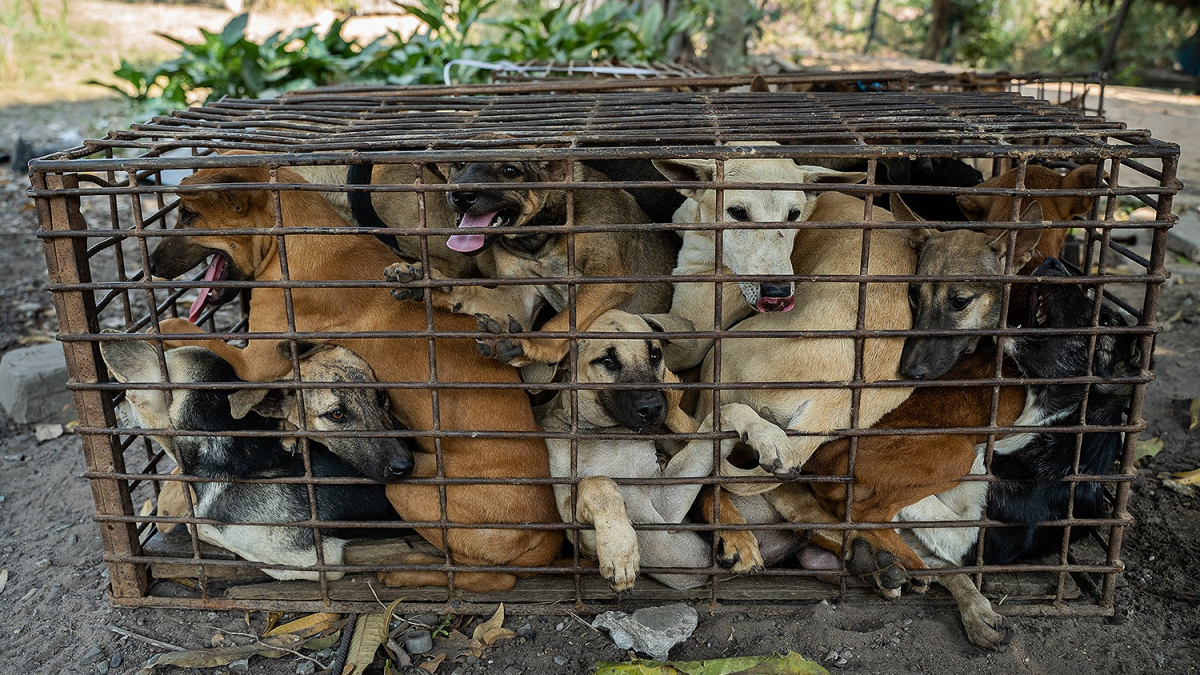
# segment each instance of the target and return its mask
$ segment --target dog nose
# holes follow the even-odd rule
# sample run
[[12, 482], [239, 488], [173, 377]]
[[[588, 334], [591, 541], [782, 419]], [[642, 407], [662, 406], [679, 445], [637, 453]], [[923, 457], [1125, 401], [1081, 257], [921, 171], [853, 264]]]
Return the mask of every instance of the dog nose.
[[928, 365], [920, 363], [913, 363], [902, 369], [904, 370], [903, 374], [910, 379], [917, 380], [924, 380], [929, 378], [931, 370]]
[[450, 192], [450, 200], [454, 206], [464, 209], [470, 208], [478, 199], [478, 193], [469, 191], [464, 191], [460, 192]]
[[410, 455], [391, 457], [384, 469], [387, 477], [392, 479], [399, 478], [403, 478], [409, 475], [413, 468], [413, 461]]
[[762, 297], [771, 298], [788, 298], [792, 296], [793, 292], [790, 284], [786, 283], [760, 283], [760, 292]]
[[643, 402], [636, 408], [635, 412], [642, 421], [645, 422], [658, 419], [663, 412], [664, 406], [661, 400], [652, 399]]

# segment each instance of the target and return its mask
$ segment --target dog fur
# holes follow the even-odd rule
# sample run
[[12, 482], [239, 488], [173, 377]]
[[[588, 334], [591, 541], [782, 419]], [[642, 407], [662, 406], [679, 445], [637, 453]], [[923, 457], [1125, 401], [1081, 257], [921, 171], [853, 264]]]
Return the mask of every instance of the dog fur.
[[[579, 479], [574, 511], [570, 484], [555, 484], [557, 503], [564, 522], [590, 523], [596, 529], [567, 534], [585, 556], [598, 558], [602, 576], [619, 592], [631, 589], [642, 563], [652, 567], [709, 567], [710, 544], [693, 531], [633, 530], [633, 523], [682, 523], [695, 499], [701, 484], [661, 485], [617, 485], [612, 478], [694, 478], [710, 476], [713, 470], [713, 449], [710, 441], [694, 441], [660, 467], [655, 442], [638, 438], [640, 430], [662, 424], [678, 434], [696, 431], [694, 421], [679, 409], [679, 390], [663, 390], [662, 384], [679, 382], [664, 365], [662, 341], [649, 339], [596, 339], [580, 340], [578, 348], [579, 382], [645, 383], [647, 390], [581, 390], [576, 393], [578, 429], [583, 432], [630, 433], [628, 440], [578, 440], [574, 472]], [[600, 332], [649, 333], [665, 329], [653, 321], [612, 309], [592, 324]], [[571, 396], [563, 391], [552, 401], [542, 422], [546, 431], [568, 431], [571, 427]], [[552, 438], [548, 442], [552, 476], [566, 478], [572, 475], [571, 442]], [[740, 538], [739, 549], [747, 556], [734, 571], [762, 568], [751, 533], [726, 532], [727, 537]], [[690, 588], [706, 583], [703, 575], [653, 574], [656, 579], [675, 588]]]
[[[281, 278], [278, 238], [273, 234], [241, 236], [203, 236], [205, 229], [232, 227], [274, 228], [272, 197], [267, 190], [221, 190], [182, 195], [179, 227], [192, 234], [164, 239], [150, 256], [153, 274], [174, 279], [217, 252], [226, 257], [227, 277], [274, 281]], [[393, 302], [386, 288], [292, 288], [296, 332], [423, 330], [427, 314], [419, 304]], [[429, 438], [417, 439], [413, 477], [538, 478], [550, 475], [544, 443], [537, 439], [471, 438], [443, 438], [441, 472]], [[371, 236], [288, 235], [286, 242], [291, 280], [367, 280], [396, 259], [388, 248]], [[482, 527], [449, 529], [444, 541], [439, 527], [416, 530], [438, 548], [449, 546], [459, 564], [537, 566], [555, 560], [561, 547], [561, 532]], [[519, 522], [556, 522], [558, 518], [551, 488], [537, 485], [452, 485], [445, 488], [448, 520], [483, 526]], [[493, 389], [441, 390], [441, 430], [537, 431], [527, 397], [514, 391]], [[365, 358], [382, 382], [428, 382], [430, 375], [426, 340], [413, 338], [334, 340]], [[435, 349], [439, 382], [518, 383], [517, 371], [479, 356], [470, 339], [438, 339]], [[242, 379], [262, 382], [287, 374], [267, 341], [253, 340], [243, 349], [203, 337], [170, 341], [175, 346], [194, 344], [211, 348], [233, 365]], [[305, 191], [280, 191], [283, 226], [347, 226], [325, 198]], [[399, 514], [406, 521], [435, 521], [442, 517], [438, 485], [390, 485], [386, 493]], [[290, 330], [282, 288], [256, 288], [250, 293], [250, 333]], [[392, 409], [408, 429], [433, 429], [432, 392], [424, 389], [388, 389]], [[227, 183], [268, 183], [266, 168], [202, 170], [185, 181], [184, 185], [217, 186]], [[504, 590], [516, 583], [514, 574], [492, 572], [456, 572], [455, 584], [466, 590]], [[385, 584], [410, 586], [445, 585], [447, 574], [435, 571], [407, 571], [382, 574]], [[434, 329], [469, 331], [475, 327], [471, 318], [434, 312]], [[163, 333], [203, 332], [181, 319], [161, 322]], [[443, 558], [414, 554], [403, 562], [442, 565]], [[280, 181], [301, 182], [301, 177], [281, 168]], [[215, 301], [229, 300], [234, 294], [219, 292]]]
[[[230, 478], [269, 478], [305, 476], [304, 460], [277, 437], [161, 436], [157, 438], [176, 460], [184, 474], [214, 481], [192, 483], [195, 516], [229, 524], [196, 524], [198, 538], [229, 550], [252, 562], [304, 568], [318, 563], [314, 533], [310, 528], [248, 525], [236, 523], [288, 523], [307, 520], [311, 514], [307, 487], [301, 484], [265, 484], [220, 482]], [[267, 389], [225, 390], [171, 389], [169, 403], [165, 390], [128, 389], [126, 394], [138, 428], [212, 432], [279, 430], [275, 417], [288, 414], [287, 393]], [[231, 365], [208, 349], [187, 347], [166, 351], [167, 377], [163, 377], [157, 351], [146, 341], [100, 342], [101, 353], [110, 371], [122, 384], [240, 382]], [[395, 438], [329, 438], [327, 444], [310, 448], [312, 475], [320, 477], [361, 475], [353, 464], [373, 466], [386, 461], [394, 480], [406, 476], [413, 466], [409, 446]], [[309, 390], [304, 399], [312, 419], [326, 420], [324, 427], [381, 431], [393, 428], [382, 390]], [[317, 513], [320, 520], [347, 521], [395, 520], [395, 515], [381, 485], [316, 485]], [[332, 382], [374, 381], [368, 365], [345, 348], [329, 348], [322, 368]], [[321, 544], [325, 564], [341, 565], [346, 538], [365, 535], [363, 530], [329, 529], [322, 533]], [[263, 569], [275, 579], [320, 579], [316, 571]], [[306, 347], [304, 357], [326, 346]], [[339, 579], [342, 572], [326, 572], [327, 579]]]
[[[455, 163], [448, 166], [449, 183], [466, 184], [484, 182], [512, 183], [511, 189], [491, 191], [461, 190], [447, 193], [450, 208], [459, 213], [459, 230], [464, 233], [451, 238], [448, 244], [475, 256], [484, 277], [504, 279], [568, 277], [568, 236], [564, 233], [491, 234], [486, 231], [493, 226], [559, 226], [568, 222], [566, 190], [533, 190], [522, 187], [522, 183], [572, 181], [576, 183], [607, 181], [605, 175], [579, 164], [562, 161], [528, 162]], [[527, 339], [506, 336], [532, 327], [539, 310], [546, 305], [556, 314], [540, 328], [546, 334], [569, 331], [568, 284], [517, 285], [488, 288], [480, 286], [453, 286], [447, 278], [449, 288], [432, 291], [434, 306], [454, 312], [478, 316], [478, 327], [497, 336], [479, 343], [480, 353], [517, 367], [539, 364], [558, 364], [567, 353], [568, 340], [550, 337]], [[636, 274], [669, 274], [677, 250], [667, 232], [575, 232], [574, 236], [574, 270], [581, 276], [618, 277]], [[662, 312], [670, 305], [670, 283], [614, 283], [580, 285], [576, 294], [576, 329], [584, 330], [605, 311], [617, 308], [638, 314]], [[574, 197], [573, 223], [576, 227], [645, 223], [650, 220], [628, 193], [620, 190], [577, 190]], [[401, 284], [424, 278], [420, 264], [397, 263], [388, 268], [386, 277]], [[399, 299], [421, 299], [421, 289], [400, 289]], [[445, 278], [433, 269], [430, 278]]]

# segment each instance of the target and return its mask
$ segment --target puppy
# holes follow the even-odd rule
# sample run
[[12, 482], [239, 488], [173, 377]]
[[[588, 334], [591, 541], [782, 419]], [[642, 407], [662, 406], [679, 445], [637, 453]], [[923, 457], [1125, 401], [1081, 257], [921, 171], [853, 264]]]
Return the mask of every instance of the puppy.
[[[985, 329], [999, 327], [1003, 282], [989, 281], [986, 277], [1004, 274], [1007, 261], [1009, 231], [1002, 228], [991, 228], [981, 232], [959, 230], [944, 232], [917, 229], [912, 238], [920, 257], [917, 273], [921, 275], [962, 275], [970, 278], [959, 281], [922, 282], [911, 284], [910, 296], [914, 309], [913, 328], [923, 330]], [[974, 350], [982, 336], [965, 335], [949, 337], [911, 337], [905, 342], [900, 371], [908, 379], [937, 379], [962, 356]], [[1066, 235], [1066, 228], [1045, 228], [1017, 230], [1012, 270], [1020, 274], [1030, 274], [1045, 258], [1059, 255]], [[1033, 197], [1020, 215], [1020, 222], [1067, 221], [1091, 208], [1093, 197]], [[1095, 186], [1097, 170], [1095, 166], [1079, 167], [1064, 177], [1049, 168], [1033, 165], [1027, 167], [1025, 186], [1030, 189], [1083, 189]], [[1005, 196], [963, 195], [958, 198], [960, 207], [973, 221], [1003, 222], [1010, 220], [1013, 199]], [[1009, 325], [1018, 325], [1026, 316], [1025, 293], [1012, 292], [1008, 317]], [[1015, 187], [1017, 171], [1013, 170], [983, 183], [977, 187]]]
[[[220, 482], [232, 478], [304, 477], [304, 460], [278, 437], [171, 436], [157, 438], [175, 458], [184, 474], [214, 481], [192, 483], [195, 516], [229, 524], [197, 524], [197, 537], [253, 562], [303, 568], [318, 564], [312, 528], [240, 524], [236, 523], [287, 523], [307, 520], [311, 514], [307, 485], [299, 484], [264, 484]], [[279, 430], [276, 417], [289, 414], [288, 395], [276, 390], [215, 390], [171, 389], [170, 404], [163, 390], [128, 389], [126, 395], [139, 428], [213, 432]], [[201, 346], [166, 351], [167, 376], [163, 378], [156, 350], [145, 341], [101, 342], [101, 353], [111, 373], [122, 383], [240, 383], [231, 364]], [[396, 480], [409, 474], [414, 464], [409, 446], [394, 438], [330, 438], [323, 448], [311, 448], [312, 475], [320, 477], [366, 475], [370, 478]], [[310, 390], [305, 396], [305, 407], [317, 430], [393, 430], [383, 391], [357, 390]], [[317, 517], [321, 520], [395, 520], [395, 514], [381, 485], [316, 485]], [[306, 358], [327, 349], [323, 374], [335, 381], [375, 381], [368, 364], [345, 348], [309, 344], [301, 346]], [[346, 537], [362, 536], [362, 529], [325, 531], [320, 541], [325, 564], [341, 565]], [[320, 579], [316, 571], [263, 569], [275, 579]], [[327, 572], [327, 579], [341, 578], [342, 572]]]
[[[446, 195], [451, 209], [458, 214], [458, 231], [447, 243], [451, 249], [478, 257], [477, 263], [485, 278], [555, 278], [568, 276], [568, 233], [491, 234], [491, 227], [560, 226], [568, 221], [566, 190], [532, 190], [521, 185], [530, 182], [563, 182], [569, 177], [576, 183], [608, 180], [603, 174], [577, 163], [569, 174], [569, 161], [531, 162], [455, 163], [447, 167], [450, 184], [507, 183], [513, 187], [498, 191], [456, 190]], [[569, 341], [555, 338], [518, 339], [504, 336], [531, 327], [538, 312], [546, 305], [556, 313], [540, 330], [548, 333], [565, 332], [570, 328], [567, 283], [499, 287], [461, 286], [433, 292], [434, 305], [442, 309], [479, 316], [479, 328], [498, 335], [495, 339], [480, 341], [480, 353], [517, 367], [559, 363], [567, 353]], [[677, 252], [668, 233], [626, 230], [614, 232], [574, 232], [574, 271], [580, 276], [615, 277], [669, 273]], [[604, 312], [616, 308], [639, 314], [662, 312], [670, 305], [670, 283], [613, 283], [580, 285], [576, 293], [576, 328], [583, 331]], [[572, 225], [579, 227], [615, 224], [640, 224], [650, 220], [628, 193], [620, 190], [576, 190]], [[386, 278], [403, 284], [423, 277], [421, 265], [400, 263], [388, 267]], [[400, 289], [396, 297], [404, 299], [424, 297], [419, 289]], [[443, 276], [431, 269], [431, 278]]]
[[[699, 478], [713, 473], [712, 442], [694, 441], [661, 467], [654, 442], [637, 438], [641, 430], [662, 425], [675, 432], [694, 432], [696, 424], [678, 408], [679, 391], [664, 391], [662, 384], [679, 382], [664, 364], [662, 342], [658, 339], [581, 339], [578, 349], [579, 383], [645, 383], [647, 390], [583, 390], [576, 392], [579, 432], [628, 433], [628, 440], [578, 440], [574, 471], [579, 480], [574, 508], [570, 484], [555, 484], [557, 506], [564, 521], [592, 524], [595, 529], [567, 533], [583, 555], [598, 559], [602, 576], [619, 592], [631, 589], [642, 563], [652, 567], [709, 567], [711, 546], [694, 531], [633, 530], [633, 523], [683, 523], [701, 487], [697, 484], [665, 485], [617, 485], [611, 478]], [[664, 330], [657, 322], [612, 309], [592, 323], [595, 331], [646, 333]], [[570, 393], [563, 391], [551, 402], [541, 423], [547, 431], [569, 431], [571, 427]], [[566, 478], [572, 477], [571, 444], [567, 439], [548, 439], [552, 476]], [[739, 562], [746, 571], [763, 566], [751, 534], [744, 532], [723, 533], [739, 541], [747, 560]], [[692, 588], [706, 582], [700, 575], [654, 574], [655, 579], [675, 588]]]

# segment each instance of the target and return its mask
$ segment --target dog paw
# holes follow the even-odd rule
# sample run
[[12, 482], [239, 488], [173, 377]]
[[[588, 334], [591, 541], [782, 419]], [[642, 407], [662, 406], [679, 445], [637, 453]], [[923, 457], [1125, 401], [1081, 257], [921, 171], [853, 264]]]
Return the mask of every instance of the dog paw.
[[972, 608], [972, 610], [963, 612], [962, 619], [969, 641], [977, 646], [994, 651], [1002, 651], [1008, 644], [1012, 637], [1012, 627], [1007, 618], [997, 613], [991, 608], [989, 603], [987, 607]]
[[619, 593], [630, 591], [634, 586], [640, 570], [640, 556], [635, 533], [631, 526], [627, 526], [618, 534], [606, 532], [607, 528], [597, 527], [597, 559], [601, 576], [609, 582], [613, 591]]
[[378, 580], [386, 586], [391, 587], [401, 587], [405, 585], [403, 581], [403, 573], [396, 571], [379, 571], [377, 575]]
[[913, 594], [918, 595], [923, 595], [927, 593], [931, 585], [931, 580], [929, 577], [913, 576], [908, 579], [908, 591]]
[[506, 326], [492, 317], [484, 314], [476, 314], [478, 331], [489, 333], [500, 337], [492, 338], [480, 338], [476, 340], [478, 350], [481, 355], [493, 358], [516, 367], [522, 367], [534, 362], [526, 357], [526, 340], [504, 337], [509, 334], [522, 332], [523, 328], [518, 321], [509, 315]]
[[851, 541], [846, 561], [846, 569], [866, 582], [871, 584], [888, 596], [899, 596], [899, 591], [908, 579], [908, 574], [892, 552], [883, 549], [874, 550], [869, 542], [860, 536]]
[[[422, 263], [412, 263], [398, 262], [388, 266], [384, 271], [384, 277], [389, 281], [400, 284], [406, 284], [421, 280], [425, 277]], [[392, 297], [401, 301], [421, 301], [424, 297], [424, 288], [419, 287], [407, 288], [391, 288]]]
[[744, 531], [724, 531], [717, 534], [721, 542], [721, 564], [730, 568], [735, 574], [745, 574], [765, 570], [765, 563], [760, 552], [756, 536], [752, 532]]

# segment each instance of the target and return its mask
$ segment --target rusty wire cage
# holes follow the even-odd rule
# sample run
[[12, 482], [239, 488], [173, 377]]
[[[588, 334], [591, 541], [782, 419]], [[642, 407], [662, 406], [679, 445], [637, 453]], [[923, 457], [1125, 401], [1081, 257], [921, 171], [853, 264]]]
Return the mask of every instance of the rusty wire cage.
[[[1118, 383], [1133, 387], [1123, 422], [1086, 428], [1086, 432], [1121, 434], [1119, 461], [1104, 475], [1080, 475], [1079, 440], [1073, 470], [1063, 481], [1102, 483], [1106, 513], [1094, 518], [1066, 517], [1060, 552], [1039, 561], [983, 565], [982, 550], [931, 574], [968, 573], [1004, 614], [1113, 614], [1142, 401], [1150, 369], [1159, 285], [1168, 277], [1164, 265], [1179, 147], [1156, 140], [1143, 131], [1057, 104], [1007, 91], [916, 91], [750, 93], [713, 90], [748, 83], [748, 78], [713, 78], [688, 84], [706, 91], [677, 91], [681, 82], [668, 79], [658, 90], [641, 81], [631, 92], [602, 81], [445, 87], [356, 87], [295, 92], [277, 100], [224, 100], [155, 119], [31, 164], [36, 201], [86, 460], [117, 605], [363, 611], [380, 600], [403, 596], [406, 608], [478, 611], [501, 599], [517, 612], [590, 611], [618, 600], [595, 569], [567, 545], [558, 559], [523, 568], [505, 563], [467, 564], [442, 550], [447, 534], [482, 529], [448, 513], [447, 492], [487, 484], [549, 490], [552, 483], [576, 486], [577, 478], [452, 476], [442, 446], [462, 438], [570, 442], [573, 457], [586, 432], [466, 428], [445, 422], [449, 397], [488, 390], [524, 403], [527, 391], [564, 392], [577, 415], [579, 394], [606, 386], [578, 382], [575, 369], [556, 383], [477, 382], [454, 371], [437, 353], [450, 341], [493, 337], [460, 324], [434, 326], [445, 316], [434, 309], [431, 289], [418, 304], [411, 324], [374, 327], [368, 334], [337, 327], [307, 331], [294, 298], [312, 289], [368, 289], [385, 296], [398, 287], [371, 268], [348, 280], [290, 278], [301, 264], [287, 258], [288, 243], [303, 237], [373, 243], [371, 235], [395, 235], [397, 230], [342, 223], [284, 221], [288, 200], [316, 192], [336, 197], [350, 192], [415, 196], [416, 210], [406, 215], [427, 271], [430, 241], [455, 232], [452, 224], [429, 222], [430, 200], [442, 200], [450, 187], [435, 178], [436, 165], [461, 162], [564, 162], [574, 165], [594, 160], [713, 159], [715, 183], [621, 180], [532, 184], [534, 188], [566, 190], [567, 222], [528, 230], [567, 238], [568, 268], [560, 278], [462, 279], [465, 287], [558, 283], [568, 288], [568, 364], [575, 364], [580, 340], [598, 336], [577, 325], [575, 295], [612, 277], [587, 277], [577, 269], [573, 240], [580, 232], [665, 230], [678, 233], [758, 228], [812, 232], [862, 230], [862, 257], [873, 240], [914, 225], [881, 221], [872, 195], [973, 195], [1013, 198], [1012, 214], [1003, 226], [1009, 252], [1023, 228], [1072, 229], [1078, 271], [1069, 281], [1102, 291], [1125, 311], [1130, 326], [1098, 323], [1101, 293], [1096, 293], [1088, 335], [1090, 355], [1107, 336], [1134, 336], [1141, 350], [1136, 375], [1117, 381], [1091, 374], [1065, 381], [1091, 385]], [[348, 546], [342, 565], [322, 559], [309, 568], [318, 581], [265, 579], [260, 570], [279, 567], [240, 559], [197, 538], [196, 527], [158, 532], [160, 525], [208, 523], [188, 498], [186, 515], [162, 517], [139, 507], [168, 484], [204, 482], [171, 472], [172, 462], [151, 437], [197, 436], [179, 429], [122, 428], [116, 409], [128, 387], [111, 379], [98, 345], [140, 339], [162, 349], [165, 340], [195, 336], [156, 333], [201, 287], [239, 289], [238, 300], [207, 311], [198, 321], [213, 337], [238, 344], [280, 340], [408, 340], [424, 363], [412, 376], [376, 385], [300, 382], [297, 351], [285, 387], [296, 390], [374, 386], [423, 395], [433, 407], [422, 414], [433, 422], [385, 434], [304, 429], [223, 435], [236, 438], [302, 436], [299, 446], [307, 468], [311, 443], [339, 436], [393, 435], [429, 443], [438, 470], [390, 489], [434, 488], [437, 516], [382, 524], [407, 542], [361, 543]], [[801, 164], [834, 161], [860, 164], [868, 178], [857, 184], [803, 184], [814, 196], [834, 191], [857, 197], [864, 209], [860, 221], [580, 226], [573, 221], [577, 206], [592, 190], [659, 187], [714, 188], [719, 206], [729, 189], [783, 190], [782, 183], [738, 183], [724, 178], [726, 162], [746, 158], [790, 158]], [[204, 236], [258, 236], [278, 247], [283, 264], [278, 280], [182, 278], [170, 281], [151, 276], [150, 252], [186, 232], [174, 228], [181, 196], [260, 190], [268, 197], [261, 229], [210, 229]], [[904, 288], [909, 284], [962, 278], [871, 273], [861, 256], [857, 273], [740, 277], [716, 264], [710, 272], [686, 277], [696, 283], [736, 285], [739, 280], [796, 282], [800, 287], [838, 282], [857, 288], [857, 315], [851, 329], [769, 331], [767, 338], [832, 338], [854, 342], [853, 376], [831, 385], [852, 391], [849, 428], [819, 435], [849, 438], [849, 467], [862, 438], [946, 434], [945, 428], [866, 429], [858, 423], [862, 393], [885, 388], [947, 386], [945, 381], [869, 381], [864, 376], [864, 342], [885, 338], [919, 337], [919, 330], [875, 330], [866, 325], [868, 284]], [[716, 542], [704, 567], [672, 570], [704, 575], [707, 583], [689, 590], [672, 590], [643, 574], [625, 604], [674, 598], [708, 600], [716, 606], [848, 598], [871, 594], [843, 566], [835, 583], [817, 579], [830, 573], [781, 563], [751, 577], [733, 577], [717, 563]], [[881, 185], [882, 167], [897, 159], [948, 158], [972, 162], [986, 177], [1016, 171], [1016, 185], [1007, 188]], [[854, 519], [852, 474], [801, 475], [788, 483], [847, 485], [845, 516], [819, 522], [756, 524], [755, 531], [886, 531], [897, 524]], [[404, 184], [305, 183], [289, 172], [290, 166], [344, 172], [349, 166], [408, 166], [417, 178]], [[997, 372], [951, 385], [983, 387], [992, 392], [989, 423], [958, 432], [979, 435], [990, 459], [998, 438], [1030, 428], [999, 423], [996, 400], [1003, 384], [1021, 387], [1040, 380]], [[1024, 184], [1031, 167], [1094, 165], [1103, 170], [1094, 186], [1037, 190]], [[1088, 200], [1081, 220], [1017, 223], [1021, 201], [1072, 196]], [[284, 324], [248, 333], [254, 319], [250, 297], [263, 288], [278, 292]], [[770, 483], [775, 477], [618, 478], [619, 484], [701, 483], [720, 494], [723, 485]], [[376, 571], [448, 574], [448, 586], [392, 589], [374, 581]], [[179, 178], [203, 169], [257, 169], [261, 178], [217, 185], [177, 185]], [[531, 572], [508, 591], [471, 591], [458, 587], [467, 574]], [[575, 522], [487, 522], [496, 532], [557, 532], [591, 527]], [[729, 432], [645, 433], [647, 439], [710, 443], [715, 460]], [[738, 392], [764, 387], [764, 382], [686, 381], [666, 388]], [[738, 334], [718, 327], [693, 333], [655, 333], [644, 337], [707, 337], [720, 364], [723, 342]], [[747, 528], [726, 523], [638, 524], [637, 529], [712, 532]], [[1002, 307], [1033, 280], [1009, 266], [993, 279], [1003, 284]], [[1055, 330], [1008, 327], [1005, 313], [997, 326], [967, 332], [988, 339]], [[1006, 527], [986, 516], [970, 521], [905, 522], [904, 527]], [[366, 479], [303, 476], [259, 481], [313, 484], [368, 483]], [[434, 550], [437, 562], [398, 563], [395, 550]], [[145, 388], [176, 391], [231, 388], [211, 383], [144, 384]], [[1084, 438], [1077, 418], [1041, 430]], [[329, 523], [316, 520], [316, 508], [295, 526], [312, 529], [318, 542]], [[1152, 221], [1128, 222], [1123, 216], [1134, 205], [1154, 208]], [[673, 281], [634, 270], [624, 281], [632, 284]], [[784, 383], [799, 390], [829, 388], [831, 383], [798, 381]], [[936, 222], [945, 231], [978, 227], [977, 222]], [[1067, 531], [1088, 526], [1091, 533], [1068, 546]], [[409, 285], [424, 289], [440, 287], [428, 274]], [[996, 480], [990, 473], [962, 480]]]

